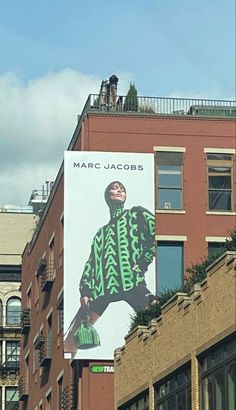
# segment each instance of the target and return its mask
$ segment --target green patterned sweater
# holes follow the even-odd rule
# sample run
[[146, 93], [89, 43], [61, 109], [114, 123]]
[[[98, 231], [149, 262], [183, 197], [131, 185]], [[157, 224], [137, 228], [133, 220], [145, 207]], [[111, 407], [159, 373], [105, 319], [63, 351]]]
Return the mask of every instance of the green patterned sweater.
[[96, 299], [101, 296], [116, 294], [123, 291], [128, 291], [141, 284], [145, 284], [145, 278], [144, 274], [147, 270], [148, 266], [152, 261], [155, 254], [155, 222], [154, 215], [146, 209], [141, 207], [134, 207], [130, 210], [118, 209], [111, 219], [108, 224], [100, 228], [93, 239], [90, 256], [85, 266], [80, 283], [80, 289], [81, 297], [87, 296]]

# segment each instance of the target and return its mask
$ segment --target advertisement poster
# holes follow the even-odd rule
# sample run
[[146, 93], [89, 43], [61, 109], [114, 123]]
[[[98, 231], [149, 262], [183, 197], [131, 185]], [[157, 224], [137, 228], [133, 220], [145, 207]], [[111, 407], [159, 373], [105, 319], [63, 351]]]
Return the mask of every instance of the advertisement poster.
[[128, 333], [132, 315], [137, 311], [143, 309], [153, 300], [155, 293], [155, 262], [154, 179], [154, 156], [149, 154], [66, 151], [64, 161], [64, 354], [65, 358], [90, 359], [113, 359], [114, 350], [124, 344], [124, 337]]

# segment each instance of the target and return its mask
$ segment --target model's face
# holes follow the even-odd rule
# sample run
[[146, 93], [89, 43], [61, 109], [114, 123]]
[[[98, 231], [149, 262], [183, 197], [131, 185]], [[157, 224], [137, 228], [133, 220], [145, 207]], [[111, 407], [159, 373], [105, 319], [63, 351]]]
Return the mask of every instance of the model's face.
[[109, 197], [110, 201], [118, 203], [124, 203], [126, 199], [126, 191], [124, 187], [117, 183], [115, 183], [110, 187], [109, 192]]

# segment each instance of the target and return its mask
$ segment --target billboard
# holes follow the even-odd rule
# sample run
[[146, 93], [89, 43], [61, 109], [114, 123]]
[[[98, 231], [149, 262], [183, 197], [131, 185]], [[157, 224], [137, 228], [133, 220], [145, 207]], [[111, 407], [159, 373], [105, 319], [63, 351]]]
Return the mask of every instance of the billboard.
[[64, 354], [65, 358], [90, 359], [112, 359], [115, 348], [124, 344], [124, 336], [128, 333], [131, 315], [147, 306], [154, 297], [155, 291], [155, 275], [154, 262], [155, 246], [154, 193], [154, 158], [152, 154], [66, 151], [64, 161]]

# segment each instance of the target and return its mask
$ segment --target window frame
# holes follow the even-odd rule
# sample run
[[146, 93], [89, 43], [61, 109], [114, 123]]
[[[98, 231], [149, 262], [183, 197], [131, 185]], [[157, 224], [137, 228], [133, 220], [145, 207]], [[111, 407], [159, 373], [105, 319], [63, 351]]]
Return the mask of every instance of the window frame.
[[[184, 212], [184, 156], [185, 148], [181, 147], [155, 147], [155, 163], [156, 173], [155, 171], [156, 187], [155, 191], [156, 193], [156, 204], [156, 208], [157, 212]], [[161, 191], [168, 191], [175, 192], [179, 191], [179, 195], [178, 199], [180, 202], [180, 207], [164, 207], [159, 206], [159, 196]], [[172, 186], [168, 185], [159, 185], [160, 175], [171, 175], [172, 173], [175, 175], [180, 174], [180, 185], [173, 184]], [[173, 162], [168, 164], [168, 158], [164, 159], [158, 159], [158, 154], [163, 156], [174, 155], [180, 158], [171, 161]], [[170, 169], [165, 171], [160, 169], [161, 166], [179, 167], [179, 170]], [[166, 201], [166, 204], [170, 203]]]
[[[11, 295], [13, 296], [9, 297], [6, 303], [6, 325], [14, 327], [15, 326], [21, 326], [21, 299], [20, 297], [16, 295]], [[10, 305], [12, 301], [17, 301], [20, 303], [17, 305], [18, 309], [12, 311]], [[15, 317], [15, 321], [14, 319]]]
[[[179, 393], [184, 392], [185, 396], [185, 400], [186, 410], [188, 409], [188, 404], [189, 398], [191, 404], [191, 362], [189, 362], [175, 370], [165, 377], [154, 384], [154, 409], [157, 410], [164, 407], [158, 407], [165, 405], [166, 402], [172, 398], [174, 398], [175, 404], [173, 410], [177, 410], [176, 404], [177, 406], [177, 398]], [[161, 387], [168, 384], [170, 385], [172, 381], [175, 385], [172, 390], [168, 393], [161, 397], [158, 397], [158, 389], [161, 389]], [[184, 374], [185, 374], [186, 380], [180, 385], [178, 385], [177, 380], [178, 376]]]
[[[185, 248], [185, 241], [188, 239], [185, 237], [181, 237], [181, 238], [173, 236], [172, 239], [166, 239], [168, 238], [164, 236], [160, 236], [156, 235], [155, 240], [156, 238], [156, 288], [159, 292], [160, 291], [167, 286], [161, 286], [159, 283], [159, 279], [158, 279], [160, 263], [160, 257], [158, 256], [158, 252], [161, 246], [174, 246], [178, 244], [181, 249], [182, 253], [181, 255], [182, 259], [181, 264], [181, 280], [179, 285], [182, 286], [184, 283], [184, 268]], [[174, 284], [176, 285], [171, 285], [172, 287], [177, 285], [178, 287], [178, 284]]]
[[[224, 383], [223, 400], [223, 409], [227, 410], [229, 406], [227, 393], [228, 389], [227, 380], [227, 371], [232, 364], [236, 366], [236, 333], [234, 333], [222, 341], [222, 340], [218, 343], [206, 351], [199, 355], [198, 360], [200, 369], [199, 373], [200, 395], [200, 401], [201, 409], [204, 410], [208, 408], [205, 405], [204, 396], [205, 398], [204, 389], [204, 381], [211, 378], [212, 384], [212, 405], [214, 409], [216, 399], [215, 394], [215, 374], [221, 370], [223, 370]], [[222, 360], [218, 360], [218, 362], [214, 364], [214, 355], [218, 350], [218, 353], [222, 347]], [[227, 354], [227, 348], [231, 342], [234, 347], [232, 354]], [[207, 360], [208, 358], [209, 367], [204, 370], [204, 365], [207, 364]], [[236, 393], [235, 395], [235, 401], [236, 399]]]
[[[233, 154], [224, 152], [218, 152], [206, 152], [207, 174], [207, 208], [208, 212], [214, 212], [218, 213], [225, 212], [229, 212], [229, 213], [233, 212], [233, 200], [234, 194], [233, 196], [234, 191], [233, 184]], [[210, 168], [227, 168], [231, 169], [229, 174], [223, 173], [222, 175], [226, 176], [230, 176], [230, 188], [215, 188], [210, 187], [210, 177], [221, 176], [221, 173], [214, 173], [213, 171], [209, 171]], [[210, 207], [210, 193], [215, 192], [221, 193], [228, 192], [230, 193], [230, 209], [222, 209], [214, 208]], [[212, 155], [221, 155], [228, 156], [230, 159], [212, 159], [208, 157]]]
[[[134, 410], [134, 407], [132, 406], [135, 406], [135, 410], [148, 410], [149, 408], [149, 389], [146, 389], [130, 400], [126, 403], [118, 407], [118, 410]], [[141, 407], [139, 406], [140, 402], [143, 398], [145, 407]]]

